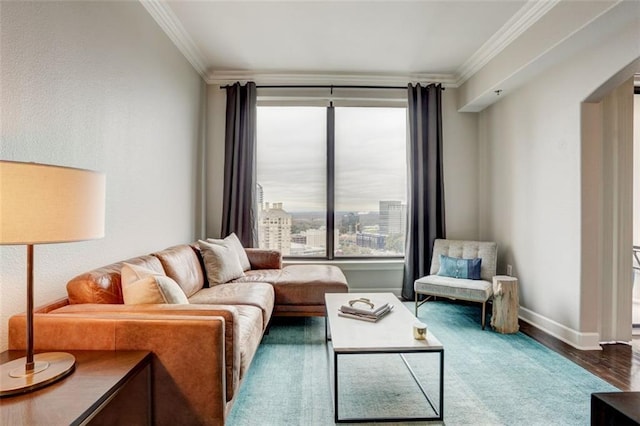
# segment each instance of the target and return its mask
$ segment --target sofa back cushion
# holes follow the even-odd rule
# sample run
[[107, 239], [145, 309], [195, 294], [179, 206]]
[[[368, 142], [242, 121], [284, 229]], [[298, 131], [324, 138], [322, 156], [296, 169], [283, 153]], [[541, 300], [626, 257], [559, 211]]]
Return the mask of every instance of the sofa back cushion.
[[204, 287], [205, 278], [199, 258], [194, 249], [190, 245], [184, 244], [168, 248], [159, 252], [153, 253], [153, 256], [157, 257], [161, 263], [166, 275], [174, 280], [182, 289], [188, 298]]
[[497, 243], [493, 242], [487, 242], [458, 240], [436, 239], [434, 243], [430, 271], [430, 275], [437, 275], [440, 268], [440, 255], [442, 255], [454, 258], [469, 259], [482, 258], [481, 264], [480, 279], [491, 282], [496, 273], [497, 253]]
[[151, 256], [142, 256], [98, 268], [77, 276], [67, 283], [67, 291], [70, 304], [92, 303], [105, 304], [123, 304], [122, 288], [121, 283], [121, 269], [125, 263], [141, 266], [159, 272], [157, 273], [165, 274], [163, 267], [158, 258]]
[[183, 291], [175, 281], [169, 277], [152, 270], [139, 266], [125, 263], [121, 272], [121, 283], [124, 303], [129, 305], [146, 304], [187, 304], [189, 303]]

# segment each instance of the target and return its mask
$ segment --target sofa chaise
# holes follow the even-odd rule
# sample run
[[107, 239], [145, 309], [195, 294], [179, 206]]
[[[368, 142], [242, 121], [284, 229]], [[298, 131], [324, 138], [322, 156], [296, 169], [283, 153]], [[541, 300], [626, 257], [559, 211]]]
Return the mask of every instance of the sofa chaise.
[[[184, 244], [92, 270], [73, 278], [67, 285], [67, 298], [50, 303], [36, 310], [34, 318], [36, 352], [46, 350], [147, 350], [153, 353], [153, 424], [165, 425], [188, 424], [223, 425], [254, 355], [272, 316], [325, 316], [324, 293], [348, 292], [347, 280], [338, 267], [327, 265], [294, 265], [283, 267], [280, 252], [257, 249], [245, 249], [249, 267], [240, 278], [211, 286], [210, 279], [212, 271], [203, 258], [201, 247], [196, 244]], [[152, 271], [159, 276], [172, 278], [184, 293], [188, 303], [125, 304], [123, 296], [122, 272], [125, 265]], [[9, 349], [25, 349], [26, 315], [13, 315], [9, 321]]]

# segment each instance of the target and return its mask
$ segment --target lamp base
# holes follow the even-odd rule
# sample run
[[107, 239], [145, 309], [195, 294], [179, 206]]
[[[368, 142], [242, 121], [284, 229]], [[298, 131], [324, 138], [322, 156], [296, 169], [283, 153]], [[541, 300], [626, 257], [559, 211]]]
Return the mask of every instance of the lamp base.
[[26, 356], [0, 365], [0, 397], [13, 395], [30, 392], [53, 383], [69, 375], [75, 369], [75, 357], [70, 354], [62, 352], [48, 352], [33, 355], [35, 364], [33, 372], [26, 372]]

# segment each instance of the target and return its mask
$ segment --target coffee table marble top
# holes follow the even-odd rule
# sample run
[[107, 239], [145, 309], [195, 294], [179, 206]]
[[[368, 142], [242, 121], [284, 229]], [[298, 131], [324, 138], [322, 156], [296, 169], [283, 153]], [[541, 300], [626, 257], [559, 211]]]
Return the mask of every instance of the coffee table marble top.
[[[413, 338], [413, 325], [419, 320], [402, 303], [393, 293], [327, 293], [325, 297], [328, 324], [331, 334], [333, 348], [334, 352], [375, 352], [379, 351], [412, 352], [442, 350], [443, 346], [429, 329], [427, 323], [427, 340], [417, 340]], [[375, 323], [357, 319], [342, 317], [338, 315], [339, 308], [351, 300], [363, 297], [381, 303], [388, 302], [394, 306], [392, 311], [381, 318]]]

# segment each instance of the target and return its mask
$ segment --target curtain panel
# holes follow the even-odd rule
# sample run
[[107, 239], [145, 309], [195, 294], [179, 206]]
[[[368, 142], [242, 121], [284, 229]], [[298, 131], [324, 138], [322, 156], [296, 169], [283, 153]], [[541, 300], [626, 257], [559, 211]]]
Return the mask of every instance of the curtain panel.
[[413, 285], [415, 280], [428, 274], [431, 260], [434, 240], [438, 238], [445, 238], [445, 209], [444, 200], [441, 93], [442, 89], [441, 84], [431, 84], [425, 87], [419, 84], [415, 86], [408, 84], [408, 95], [409, 136], [407, 153], [408, 161], [408, 182], [407, 221], [404, 274], [402, 297], [410, 300], [415, 297]]
[[244, 87], [238, 82], [227, 87], [225, 150], [223, 208], [221, 232], [224, 237], [234, 232], [245, 247], [254, 247], [256, 240], [255, 204], [256, 178], [256, 140], [257, 100], [255, 83], [249, 82]]

